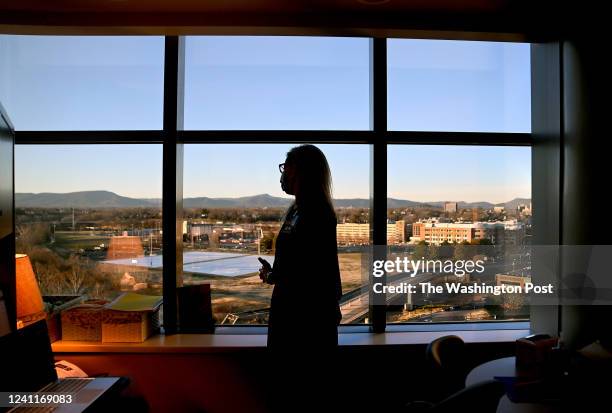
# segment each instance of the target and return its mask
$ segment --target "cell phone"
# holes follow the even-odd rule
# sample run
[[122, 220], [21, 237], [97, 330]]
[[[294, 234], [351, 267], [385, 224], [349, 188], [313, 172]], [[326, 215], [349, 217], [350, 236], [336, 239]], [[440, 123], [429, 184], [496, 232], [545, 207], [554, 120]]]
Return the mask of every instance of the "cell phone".
[[264, 259], [260, 257], [258, 257], [259, 262], [267, 269], [271, 269], [271, 266], [269, 262]]

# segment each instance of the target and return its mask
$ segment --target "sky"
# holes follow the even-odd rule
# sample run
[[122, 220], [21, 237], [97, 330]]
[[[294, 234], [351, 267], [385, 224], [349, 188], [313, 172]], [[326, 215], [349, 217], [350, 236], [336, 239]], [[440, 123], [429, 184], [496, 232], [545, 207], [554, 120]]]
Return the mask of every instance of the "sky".
[[[235, 37], [204, 36], [187, 38], [185, 80], [185, 129], [246, 129], [369, 130], [369, 40], [360, 38]], [[163, 37], [88, 37], [0, 36], [0, 100], [18, 130], [119, 130], [162, 129], [163, 75]], [[530, 92], [529, 45], [507, 43], [390, 39], [388, 46], [388, 125], [390, 130], [439, 131], [530, 132]], [[419, 201], [450, 200], [503, 202], [516, 197], [530, 197], [530, 148], [431, 146], [390, 146], [388, 150], [388, 194], [392, 197]], [[16, 192], [68, 192], [82, 190], [109, 190], [125, 196], [144, 198], [161, 197], [161, 145], [99, 145], [31, 146], [16, 148]], [[241, 196], [265, 193], [280, 196], [278, 165], [292, 145], [237, 144], [233, 145], [185, 145], [184, 196]], [[321, 145], [332, 170], [335, 198], [369, 197], [369, 146], [356, 145]]]

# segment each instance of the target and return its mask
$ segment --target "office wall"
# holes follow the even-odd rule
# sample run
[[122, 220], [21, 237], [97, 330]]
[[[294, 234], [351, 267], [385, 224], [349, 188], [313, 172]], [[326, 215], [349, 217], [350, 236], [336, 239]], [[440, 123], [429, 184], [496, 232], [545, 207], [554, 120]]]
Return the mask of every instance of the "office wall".
[[[594, 223], [607, 221], [607, 213], [603, 201], [608, 198], [611, 178], [610, 159], [612, 152], [612, 140], [610, 136], [610, 101], [611, 93], [609, 64], [603, 64], [609, 48], [609, 39], [586, 32], [579, 35], [575, 35], [563, 43], [563, 122], [564, 134], [563, 157], [563, 204], [562, 239], [564, 245], [610, 245], [609, 231], [599, 231]], [[579, 348], [605, 336], [610, 337], [610, 321], [612, 314], [610, 306], [564, 305], [561, 312], [562, 336], [571, 347]], [[567, 254], [562, 260], [563, 276], [570, 277], [586, 268], [585, 257], [575, 254]], [[585, 279], [584, 283], [593, 283], [600, 286], [606, 284], [596, 279]], [[588, 277], [599, 276], [609, 279], [609, 274], [595, 274], [591, 272]]]
[[[15, 280], [14, 271], [15, 255], [14, 220], [14, 180], [13, 176], [14, 172], [14, 137], [8, 116], [0, 103], [0, 289], [1, 293], [0, 311], [7, 314], [0, 314], [0, 328], [6, 325], [6, 320], [14, 329], [15, 321]], [[0, 335], [5, 332], [0, 331]]]
[[[145, 397], [152, 412], [205, 412], [209, 413], [244, 412], [266, 412], [267, 400], [273, 393], [267, 375], [270, 371], [270, 363], [264, 349], [234, 349], [228, 352], [193, 354], [129, 354], [125, 353], [87, 354], [56, 354], [56, 360], [64, 359], [75, 363], [91, 375], [104, 374], [128, 376], [132, 382], [128, 394]], [[342, 348], [338, 359], [329, 361], [339, 366], [333, 377], [338, 384], [338, 393], [347, 407], [347, 411], [362, 411], [367, 408], [377, 411], [389, 411], [406, 401], [430, 399], [435, 395], [437, 380], [429, 376], [425, 358], [425, 345], [409, 345], [405, 346], [377, 346]], [[513, 355], [514, 343], [480, 343], [467, 345], [466, 363], [470, 368], [491, 359]], [[310, 388], [303, 390], [311, 397], [317, 397], [318, 380], [314, 377]], [[304, 357], [296, 353], [295, 357]]]
[[[532, 207], [535, 212], [532, 218], [532, 245], [559, 245], [561, 241], [560, 215], [561, 217], [562, 149], [563, 135], [562, 130], [561, 43], [557, 41], [531, 44], [532, 132]], [[532, 332], [544, 332], [553, 335], [559, 335], [559, 309], [557, 305], [536, 305], [532, 303], [530, 317]], [[532, 257], [532, 268], [535, 282], [544, 285], [551, 283], [557, 287], [559, 275], [548, 270], [551, 258], [548, 254], [551, 250], [545, 252], [534, 251]]]

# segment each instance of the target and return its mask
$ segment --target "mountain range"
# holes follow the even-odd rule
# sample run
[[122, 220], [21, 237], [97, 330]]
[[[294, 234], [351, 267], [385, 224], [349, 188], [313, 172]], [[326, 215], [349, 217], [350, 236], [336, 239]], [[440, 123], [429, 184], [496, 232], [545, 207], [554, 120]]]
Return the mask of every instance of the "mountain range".
[[[15, 193], [15, 203], [17, 207], [44, 208], [120, 208], [143, 207], [160, 207], [162, 202], [157, 198], [135, 198], [125, 197], [109, 191], [83, 191], [67, 193]], [[277, 197], [267, 194], [230, 198], [220, 198], [200, 197], [184, 198], [183, 203], [184, 208], [258, 208], [286, 208], [291, 202], [290, 198]], [[528, 204], [532, 201], [528, 198], [516, 198], [504, 203], [497, 204], [485, 201], [475, 202], [468, 202], [458, 201], [458, 208], [472, 208], [476, 207], [487, 209], [497, 206], [504, 206], [509, 210], [514, 209], [521, 204]], [[420, 202], [393, 198], [387, 198], [387, 204], [389, 208], [442, 207], [445, 201]], [[368, 208], [371, 200], [362, 198], [349, 198], [347, 199], [334, 199], [335, 207], [345, 207]]]

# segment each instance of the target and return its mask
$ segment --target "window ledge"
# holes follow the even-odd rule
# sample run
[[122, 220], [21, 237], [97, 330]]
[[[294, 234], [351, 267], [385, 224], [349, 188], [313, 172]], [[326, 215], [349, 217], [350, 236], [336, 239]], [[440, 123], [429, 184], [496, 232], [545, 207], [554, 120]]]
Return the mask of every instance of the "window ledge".
[[[264, 349], [266, 345], [267, 336], [263, 334], [178, 334], [174, 335], [156, 335], [141, 343], [110, 343], [90, 342], [58, 341], [52, 344], [54, 353], [204, 353], [225, 352]], [[413, 345], [424, 345], [441, 336], [452, 334], [458, 335], [467, 343], [509, 343], [530, 333], [529, 329], [502, 329], [498, 330], [467, 330], [388, 332], [379, 334], [371, 333], [339, 333], [339, 347], [380, 346]]]

